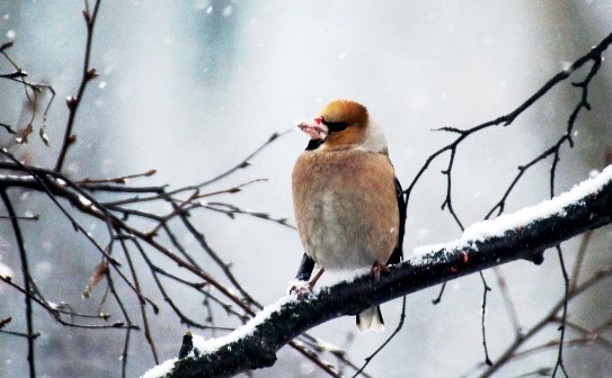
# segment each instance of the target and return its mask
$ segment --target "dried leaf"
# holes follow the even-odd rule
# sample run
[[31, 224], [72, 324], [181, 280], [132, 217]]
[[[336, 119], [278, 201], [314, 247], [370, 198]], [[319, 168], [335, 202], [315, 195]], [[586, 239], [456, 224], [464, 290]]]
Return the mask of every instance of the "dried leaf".
[[39, 135], [45, 145], [48, 147], [50, 146], [50, 141], [45, 131], [45, 126], [41, 127], [39, 131]]
[[32, 124], [28, 124], [24, 129], [20, 130], [17, 132], [17, 136], [15, 139], [16, 143], [20, 144], [24, 144], [28, 142], [28, 138], [31, 133], [33, 132], [33, 128]]
[[89, 298], [91, 294], [91, 291], [95, 289], [95, 288], [101, 281], [105, 276], [108, 271], [108, 264], [107, 260], [103, 260], [103, 261], [99, 263], [95, 269], [93, 274], [90, 280], [83, 293], [83, 298]]

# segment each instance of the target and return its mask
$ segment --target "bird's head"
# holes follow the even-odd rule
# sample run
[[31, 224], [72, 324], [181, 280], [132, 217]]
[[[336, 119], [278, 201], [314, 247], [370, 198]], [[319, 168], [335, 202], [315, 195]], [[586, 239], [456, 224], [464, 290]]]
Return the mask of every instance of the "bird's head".
[[367, 109], [363, 105], [351, 100], [334, 100], [325, 106], [318, 117], [299, 122], [297, 127], [311, 137], [307, 150], [322, 149], [331, 150], [335, 149], [358, 148], [370, 152], [387, 153], [387, 145], [384, 135], [380, 126], [370, 120]]

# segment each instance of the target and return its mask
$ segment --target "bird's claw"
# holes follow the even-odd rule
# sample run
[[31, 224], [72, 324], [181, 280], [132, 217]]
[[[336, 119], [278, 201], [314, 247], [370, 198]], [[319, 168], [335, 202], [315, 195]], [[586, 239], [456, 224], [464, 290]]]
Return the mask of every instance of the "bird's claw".
[[389, 268], [384, 264], [379, 263], [381, 262], [376, 261], [372, 266], [371, 271], [371, 275], [375, 282], [379, 282], [380, 280], [381, 273], [389, 273]]
[[307, 295], [312, 293], [312, 287], [308, 281], [293, 281], [289, 289], [289, 294], [291, 295], [295, 295], [298, 299], [302, 299]]

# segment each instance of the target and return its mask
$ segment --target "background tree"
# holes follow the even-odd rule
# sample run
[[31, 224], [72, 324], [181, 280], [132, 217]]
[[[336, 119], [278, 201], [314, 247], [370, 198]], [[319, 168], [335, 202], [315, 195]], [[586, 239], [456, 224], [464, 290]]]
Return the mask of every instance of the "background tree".
[[[484, 4], [461, 10], [405, 4], [375, 10], [365, 3], [348, 10], [337, 4], [302, 5], [288, 13], [273, 6], [196, 2], [185, 8], [162, 2], [153, 5], [114, 3], [85, 3], [85, 27], [76, 6], [0, 3], [4, 34], [17, 45], [3, 44], [1, 60], [5, 143], [1, 192], [7, 218], [3, 223], [2, 326], [3, 371], [14, 375], [29, 370], [65, 376], [139, 375], [155, 362], [176, 355], [180, 336], [188, 326], [206, 337], [223, 335], [282, 294], [302, 251], [289, 223], [288, 172], [304, 141], [277, 130], [319, 107], [317, 98], [350, 96], [366, 102], [386, 127], [400, 178], [410, 194], [407, 251], [418, 245], [444, 242], [458, 237], [463, 226], [532, 204], [570, 188], [602, 164], [609, 137], [609, 68], [598, 60], [607, 45], [606, 14], [594, 6], [566, 4], [573, 11], [567, 15], [556, 5], [513, 9], [495, 8], [484, 17], [478, 15]], [[429, 304], [437, 290], [409, 296], [404, 330], [370, 362], [367, 371], [380, 376], [389, 359], [406, 361], [409, 371], [396, 370], [397, 375], [488, 374], [501, 366], [516, 374], [552, 371], [595, 375], [608, 369], [610, 308], [599, 301], [610, 282], [596, 272], [609, 266], [609, 228], [584, 235], [582, 244], [571, 243], [556, 253], [564, 258], [567, 276], [580, 278], [565, 284], [558, 260], [547, 257], [541, 267], [512, 264], [499, 271], [451, 282], [437, 308]], [[257, 374], [353, 374], [388, 335], [361, 335], [353, 342], [352, 323], [344, 319], [316, 328], [282, 351], [274, 368]], [[566, 323], [567, 342], [582, 347], [561, 349], [555, 324], [563, 315], [564, 292], [581, 294]], [[492, 368], [467, 370], [486, 358], [480, 345], [485, 332]], [[374, 33], [354, 29], [354, 18], [385, 26]], [[389, 325], [399, 316], [401, 305], [393, 301], [385, 311]], [[535, 32], [525, 42], [512, 31], [524, 30], [526, 22]], [[578, 12], [592, 28], [563, 21]], [[459, 131], [488, 118], [496, 120], [468, 133]], [[508, 24], [504, 31], [483, 33], [502, 19]], [[552, 79], [528, 106], [515, 108], [543, 86]], [[192, 52], [198, 51], [213, 63], [204, 67]], [[592, 279], [599, 283], [586, 292], [577, 289]], [[531, 356], [517, 365], [505, 363], [516, 356]], [[487, 301], [487, 318], [473, 315]], [[66, 100], [67, 110], [63, 111], [51, 94]], [[585, 47], [600, 42], [600, 49], [589, 55]], [[320, 360], [338, 359], [332, 369]], [[445, 133], [426, 132], [445, 124]], [[443, 202], [443, 212], [426, 217]], [[337, 350], [320, 340], [326, 340], [343, 346]], [[247, 149], [256, 152], [236, 163]], [[412, 22], [396, 19], [410, 13]], [[108, 364], [121, 354], [121, 364]], [[494, 128], [511, 120], [511, 127]], [[252, 216], [272, 222], [254, 222]], [[263, 264], [253, 270], [254, 259]]]

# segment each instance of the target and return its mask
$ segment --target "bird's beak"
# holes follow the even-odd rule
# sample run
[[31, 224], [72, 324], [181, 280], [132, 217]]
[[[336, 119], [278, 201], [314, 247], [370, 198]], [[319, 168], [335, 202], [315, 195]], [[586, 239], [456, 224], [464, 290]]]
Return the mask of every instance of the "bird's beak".
[[321, 116], [315, 118], [309, 119], [302, 121], [298, 122], [297, 127], [299, 129], [303, 132], [310, 136], [311, 139], [316, 140], [325, 140], [327, 137], [329, 131], [328, 127], [323, 124]]

